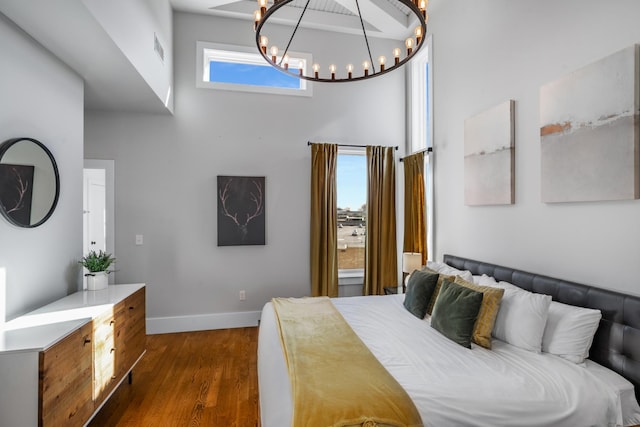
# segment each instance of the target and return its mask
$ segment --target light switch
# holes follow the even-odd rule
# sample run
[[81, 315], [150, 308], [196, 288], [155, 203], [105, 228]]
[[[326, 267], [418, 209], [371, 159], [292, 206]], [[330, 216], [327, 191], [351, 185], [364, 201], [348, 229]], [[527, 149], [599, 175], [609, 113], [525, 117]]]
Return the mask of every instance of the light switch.
[[138, 245], [143, 245], [143, 235], [139, 234], [135, 236], [135, 244]]

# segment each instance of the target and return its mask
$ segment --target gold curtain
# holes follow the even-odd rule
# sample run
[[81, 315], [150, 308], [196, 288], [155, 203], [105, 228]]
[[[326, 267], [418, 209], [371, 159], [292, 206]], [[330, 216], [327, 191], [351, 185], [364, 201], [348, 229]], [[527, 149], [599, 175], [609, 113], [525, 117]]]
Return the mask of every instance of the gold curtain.
[[311, 144], [311, 195], [310, 254], [311, 296], [321, 296], [338, 297], [337, 238], [337, 202], [336, 173], [338, 148], [336, 144]]
[[422, 265], [426, 265], [427, 255], [425, 209], [424, 165], [424, 153], [420, 152], [403, 158], [404, 168], [404, 183], [405, 187], [404, 198], [404, 237], [403, 252], [412, 252], [421, 253], [422, 259]]
[[365, 261], [364, 295], [384, 295], [384, 287], [391, 286], [397, 286], [397, 258], [395, 189], [396, 185], [394, 155], [395, 147], [366, 146], [367, 162], [367, 221]]

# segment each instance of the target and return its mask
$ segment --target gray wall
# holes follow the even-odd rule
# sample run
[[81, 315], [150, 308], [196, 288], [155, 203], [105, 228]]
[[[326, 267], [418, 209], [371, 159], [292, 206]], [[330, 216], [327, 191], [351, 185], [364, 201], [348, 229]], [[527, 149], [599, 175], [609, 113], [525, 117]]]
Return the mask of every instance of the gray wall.
[[[636, 23], [640, 12], [640, 1], [620, 0], [605, 2], [576, 0], [525, 2], [505, 0], [448, 0], [438, 4], [431, 14], [430, 29], [434, 34], [434, 87], [436, 214], [436, 259], [451, 253], [632, 293], [640, 294], [640, 201], [550, 204], [541, 203], [540, 184], [539, 87], [546, 83], [640, 41], [640, 26]], [[509, 99], [516, 100], [515, 184], [517, 201], [514, 206], [464, 207], [463, 143], [465, 119]]]
[[[354, 144], [405, 145], [404, 72], [394, 72], [369, 81], [346, 84], [316, 84], [312, 98], [282, 96], [199, 89], [195, 87], [196, 40], [254, 46], [254, 35], [250, 22], [177, 13], [174, 17], [175, 116], [87, 112], [85, 124], [85, 157], [114, 159], [116, 174], [116, 250], [119, 283], [146, 282], [150, 332], [240, 325], [257, 321], [257, 313], [270, 298], [277, 296], [301, 296], [309, 294], [309, 185], [310, 151], [306, 141], [330, 141]], [[262, 175], [266, 177], [266, 204], [267, 246], [216, 247], [216, 175]], [[303, 30], [302, 36], [326, 52], [342, 40], [331, 35]], [[135, 234], [144, 234], [144, 246], [135, 246]], [[239, 301], [239, 290], [246, 290], [246, 301]]]
[[10, 319], [78, 289], [80, 274], [78, 262], [82, 253], [82, 183], [83, 141], [83, 82], [78, 76], [0, 14], [0, 51], [3, 55], [0, 76], [0, 142], [15, 137], [31, 137], [39, 140], [48, 147], [56, 159], [60, 172], [61, 188], [57, 209], [49, 220], [41, 226], [33, 229], [19, 228], [8, 223], [4, 218], [0, 218], [0, 268], [6, 269], [6, 295], [0, 295], [0, 304], [6, 304], [6, 317]]

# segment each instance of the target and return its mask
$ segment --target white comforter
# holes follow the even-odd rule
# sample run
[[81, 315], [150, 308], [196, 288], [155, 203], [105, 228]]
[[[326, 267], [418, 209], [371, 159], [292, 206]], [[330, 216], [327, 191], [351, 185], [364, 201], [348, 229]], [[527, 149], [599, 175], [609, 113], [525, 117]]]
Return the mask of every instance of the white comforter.
[[[406, 390], [420, 412], [425, 426], [445, 427], [450, 426], [614, 426], [623, 424], [620, 390], [583, 366], [577, 365], [550, 354], [535, 354], [494, 339], [492, 351], [477, 346], [467, 349], [449, 340], [431, 327], [429, 322], [412, 316], [402, 305], [404, 295], [341, 298], [333, 300], [334, 304], [371, 351]], [[262, 427], [285, 427], [290, 425], [292, 407], [289, 381], [271, 304], [267, 303], [263, 310], [259, 334], [258, 364]], [[612, 372], [618, 381], [625, 379]]]

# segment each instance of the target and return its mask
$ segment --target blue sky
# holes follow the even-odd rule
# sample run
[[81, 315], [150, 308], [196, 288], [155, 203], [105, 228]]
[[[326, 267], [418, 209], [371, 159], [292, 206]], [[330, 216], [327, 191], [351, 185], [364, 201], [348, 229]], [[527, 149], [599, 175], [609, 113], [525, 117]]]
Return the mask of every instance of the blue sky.
[[[272, 66], [235, 63], [216, 61], [210, 61], [210, 81], [216, 82], [255, 85], [288, 88], [300, 88], [300, 79], [280, 71]], [[296, 73], [297, 69], [290, 68], [291, 72]]]
[[339, 208], [344, 208], [348, 207], [354, 210], [359, 209], [366, 201], [366, 156], [362, 155], [346, 155], [342, 154], [338, 156], [337, 165], [337, 204]]

